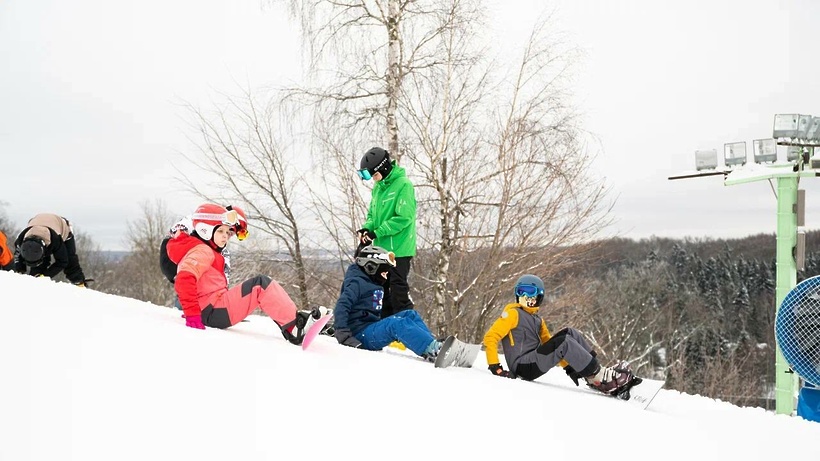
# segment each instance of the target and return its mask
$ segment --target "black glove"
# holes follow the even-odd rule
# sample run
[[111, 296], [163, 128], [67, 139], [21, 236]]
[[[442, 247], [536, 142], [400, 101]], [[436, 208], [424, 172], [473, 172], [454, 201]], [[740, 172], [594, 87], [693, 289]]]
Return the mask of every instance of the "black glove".
[[346, 329], [335, 329], [335, 337], [340, 344], [350, 347], [357, 348], [361, 347], [362, 343], [354, 337], [350, 329], [344, 328]]
[[377, 237], [375, 233], [371, 230], [363, 228], [357, 231], [361, 242], [366, 245], [372, 243]]
[[492, 364], [487, 367], [493, 375], [508, 378], [514, 379], [515, 375], [510, 373], [502, 368], [499, 362], [498, 364]]
[[575, 384], [577, 386], [579, 386], [579, 381], [582, 377], [574, 368], [568, 365], [564, 369], [566, 373]]

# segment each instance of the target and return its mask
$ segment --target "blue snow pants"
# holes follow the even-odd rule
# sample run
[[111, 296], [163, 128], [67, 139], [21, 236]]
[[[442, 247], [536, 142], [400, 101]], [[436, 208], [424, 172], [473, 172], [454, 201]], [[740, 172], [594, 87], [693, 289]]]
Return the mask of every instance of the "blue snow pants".
[[354, 337], [362, 342], [362, 347], [369, 350], [380, 350], [387, 346], [394, 341], [399, 341], [419, 356], [423, 355], [426, 349], [435, 338], [419, 315], [417, 311], [409, 309], [397, 313], [367, 326]]

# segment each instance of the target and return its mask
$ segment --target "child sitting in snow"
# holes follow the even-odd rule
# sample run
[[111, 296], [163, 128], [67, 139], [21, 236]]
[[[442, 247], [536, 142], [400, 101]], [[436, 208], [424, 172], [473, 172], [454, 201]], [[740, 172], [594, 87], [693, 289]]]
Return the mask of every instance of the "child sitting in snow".
[[341, 345], [372, 350], [380, 350], [394, 341], [399, 341], [416, 354], [430, 361], [434, 361], [441, 347], [417, 312], [412, 309], [404, 310], [382, 319], [381, 312], [383, 305], [384, 287], [390, 268], [396, 266], [394, 254], [378, 246], [368, 245], [360, 250], [354, 263], [348, 267], [343, 281], [340, 295], [334, 310], [335, 337]]
[[[483, 343], [486, 347], [486, 357], [490, 372], [496, 376], [512, 378], [519, 377], [528, 381], [535, 380], [557, 365], [561, 365], [577, 386], [581, 377], [585, 379], [589, 387], [610, 395], [617, 394], [630, 385], [634, 376], [626, 363], [622, 362], [613, 367], [602, 367], [596, 358], [596, 354], [580, 332], [571, 328], [566, 328], [551, 336], [544, 320], [537, 314], [544, 297], [544, 285], [542, 280], [535, 275], [527, 274], [519, 278], [514, 289], [515, 302], [507, 305], [500, 316], [485, 334]], [[499, 361], [498, 350], [499, 341], [502, 345], [509, 371], [503, 369]]]
[[260, 275], [249, 279], [229, 289], [224, 267], [225, 263], [222, 252], [239, 223], [239, 215], [236, 210], [229, 210], [216, 204], [202, 204], [191, 217], [193, 230], [190, 234], [181, 231], [167, 242], [168, 258], [178, 266], [174, 284], [188, 327], [202, 329], [206, 326], [223, 329], [238, 324], [258, 307], [275, 321], [286, 338], [293, 344], [301, 344], [305, 331], [320, 315], [318, 309], [315, 313], [304, 311], [298, 313], [294, 303], [282, 287], [268, 276]]

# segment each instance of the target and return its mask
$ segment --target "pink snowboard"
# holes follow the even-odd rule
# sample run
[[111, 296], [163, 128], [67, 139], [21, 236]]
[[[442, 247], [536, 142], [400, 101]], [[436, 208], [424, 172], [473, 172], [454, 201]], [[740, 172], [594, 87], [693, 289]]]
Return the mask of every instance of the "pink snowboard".
[[301, 345], [303, 350], [307, 349], [313, 341], [319, 334], [332, 317], [332, 314], [329, 314], [322, 317], [311, 325], [309, 329], [306, 333]]

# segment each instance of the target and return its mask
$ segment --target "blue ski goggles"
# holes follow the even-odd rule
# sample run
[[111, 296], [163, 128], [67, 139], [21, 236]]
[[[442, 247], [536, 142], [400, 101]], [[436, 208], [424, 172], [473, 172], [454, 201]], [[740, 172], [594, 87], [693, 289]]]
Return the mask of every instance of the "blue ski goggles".
[[[389, 156], [385, 156], [380, 163], [373, 168], [373, 173], [372, 173], [366, 168], [358, 170], [357, 172], [359, 176], [362, 180], [368, 180], [372, 179], [373, 174], [380, 171], [390, 162]], [[381, 174], [384, 175], [384, 173]]]
[[537, 287], [533, 285], [519, 285], [515, 287], [515, 296], [518, 297], [525, 296], [531, 298], [535, 298], [540, 295], [544, 295], [544, 290]]

